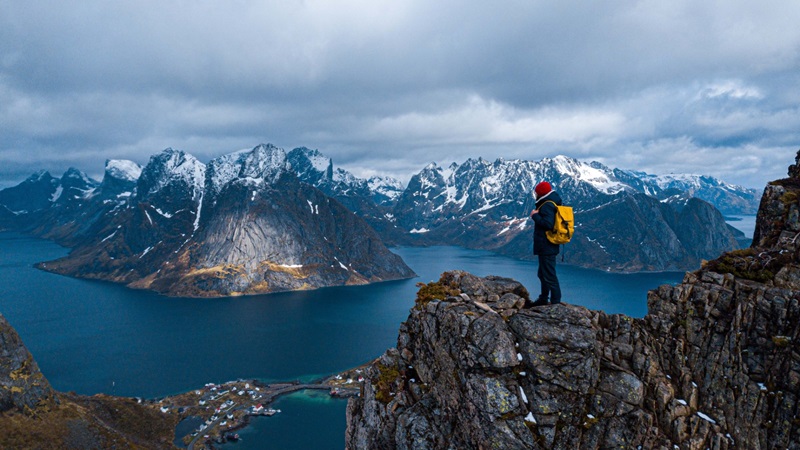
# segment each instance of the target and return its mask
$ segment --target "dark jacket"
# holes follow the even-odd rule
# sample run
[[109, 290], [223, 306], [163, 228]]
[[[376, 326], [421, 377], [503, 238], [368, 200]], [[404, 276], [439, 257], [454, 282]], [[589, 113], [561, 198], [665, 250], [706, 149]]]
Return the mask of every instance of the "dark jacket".
[[558, 205], [562, 205], [562, 200], [557, 192], [551, 190], [551, 193], [545, 197], [536, 201], [536, 207], [540, 212], [530, 217], [535, 223], [533, 238], [533, 251], [534, 255], [558, 255], [560, 246], [552, 243], [548, 240], [545, 233], [552, 230], [554, 226], [556, 213], [556, 207], [550, 202], [554, 202]]

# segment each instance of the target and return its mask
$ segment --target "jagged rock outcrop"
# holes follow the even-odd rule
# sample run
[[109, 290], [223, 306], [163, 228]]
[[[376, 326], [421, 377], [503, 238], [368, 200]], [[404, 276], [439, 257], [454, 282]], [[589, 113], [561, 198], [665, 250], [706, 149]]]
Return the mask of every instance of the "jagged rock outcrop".
[[681, 285], [660, 287], [648, 293], [648, 314], [640, 320], [564, 304], [523, 310], [525, 288], [515, 281], [493, 277], [481, 278], [462, 272], [446, 272], [438, 282], [423, 286], [406, 322], [401, 327], [397, 345], [369, 367], [361, 396], [349, 402], [346, 448], [421, 449], [491, 448], [538, 449], [584, 448], [743, 449], [800, 448], [800, 243], [796, 238], [800, 232], [800, 176], [790, 169], [790, 178], [771, 183], [763, 194], [753, 248], [727, 253], [686, 275]]
[[164, 449], [173, 448], [174, 430], [178, 420], [173, 416], [166, 416], [150, 405], [144, 405], [137, 399], [113, 397], [100, 394], [91, 397], [54, 391], [15, 330], [4, 317], [0, 314], [0, 431], [0, 449], [67, 449], [132, 448]]
[[58, 402], [57, 396], [44, 376], [30, 353], [22, 342], [16, 331], [0, 313], [0, 413], [11, 411], [33, 414], [40, 408], [47, 408]]

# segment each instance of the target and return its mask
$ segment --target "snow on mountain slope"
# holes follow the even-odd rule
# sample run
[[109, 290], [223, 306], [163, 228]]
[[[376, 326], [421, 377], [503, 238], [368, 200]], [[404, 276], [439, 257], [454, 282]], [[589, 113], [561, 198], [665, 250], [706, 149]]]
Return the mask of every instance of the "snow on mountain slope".
[[[287, 156], [293, 170], [301, 180], [318, 188], [327, 194], [337, 198], [355, 209], [359, 209], [354, 202], [346, 199], [362, 198], [361, 200], [374, 203], [376, 205], [391, 205], [402, 194], [404, 187], [402, 183], [394, 178], [376, 176], [369, 179], [360, 178], [348, 171], [339, 167], [334, 168], [332, 160], [317, 150], [300, 147], [292, 150]], [[367, 214], [375, 215], [375, 211], [371, 211]]]
[[135, 181], [141, 176], [142, 168], [139, 164], [129, 160], [121, 160], [111, 159], [106, 161], [105, 169], [106, 173], [120, 180]]
[[[613, 172], [564, 156], [559, 156], [538, 161], [512, 160], [498, 159], [492, 162], [480, 158], [467, 160], [461, 164], [453, 163], [445, 169], [433, 163], [428, 165], [413, 177], [403, 195], [407, 199], [397, 201], [408, 208], [414, 203], [419, 208], [419, 200], [410, 203], [410, 198], [422, 198], [432, 202], [432, 210], [451, 216], [483, 212], [498, 206], [513, 203], [520, 205], [526, 204], [531, 198], [531, 193], [538, 182], [548, 180], [557, 187], [569, 185], [569, 191], [581, 192], [573, 196], [585, 200], [586, 194], [612, 195], [630, 188], [615, 178]], [[414, 228], [430, 224], [415, 223]]]
[[392, 177], [386, 176], [372, 176], [367, 181], [367, 185], [377, 198], [378, 203], [388, 202], [390, 203], [395, 201], [402, 193], [406, 186], [400, 181]]
[[262, 144], [248, 151], [239, 151], [221, 156], [208, 163], [208, 189], [213, 197], [220, 193], [226, 185], [233, 181], [240, 180], [257, 184], [264, 184], [271, 185], [286, 171], [290, 169], [285, 151], [270, 144]]
[[561, 155], [551, 159], [557, 170], [562, 176], [568, 176], [581, 181], [588, 183], [601, 192], [612, 195], [625, 189], [627, 186], [614, 177], [613, 172], [604, 166], [600, 165], [594, 165]]
[[691, 174], [678, 174], [654, 175], [639, 171], [621, 170], [616, 170], [617, 175], [637, 190], [646, 194], [662, 199], [679, 194], [704, 200], [712, 204], [725, 214], [754, 214], [758, 209], [760, 198], [760, 192], [740, 186], [731, 184], [710, 176]]
[[192, 189], [194, 198], [198, 198], [204, 187], [206, 166], [190, 154], [171, 148], [167, 148], [159, 154], [152, 156], [148, 164], [143, 170], [139, 178], [140, 195], [146, 195], [155, 194], [171, 184], [178, 183], [184, 184]]

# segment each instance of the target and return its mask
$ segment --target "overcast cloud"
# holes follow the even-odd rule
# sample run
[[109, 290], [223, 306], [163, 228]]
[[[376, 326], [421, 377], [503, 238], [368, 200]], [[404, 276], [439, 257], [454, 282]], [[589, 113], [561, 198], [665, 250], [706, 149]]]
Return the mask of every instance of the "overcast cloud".
[[0, 187], [8, 187], [43, 167], [58, 176], [71, 165], [99, 178], [106, 158], [126, 158], [142, 163], [166, 147], [180, 148], [204, 160], [267, 141], [289, 150], [300, 145], [318, 149], [357, 175], [388, 174], [406, 180], [431, 160], [444, 165], [474, 157], [536, 160], [559, 154], [652, 173], [686, 172], [707, 174], [760, 190], [769, 179], [782, 178], [800, 145], [800, 2], [772, 1], [493, 1], [320, 0], [300, 1], [12, 1], [0, 0]]

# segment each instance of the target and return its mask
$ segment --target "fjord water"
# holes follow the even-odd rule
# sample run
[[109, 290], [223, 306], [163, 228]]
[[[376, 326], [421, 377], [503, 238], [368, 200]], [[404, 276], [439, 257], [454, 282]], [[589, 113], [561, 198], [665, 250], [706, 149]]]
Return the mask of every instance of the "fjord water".
[[[215, 299], [170, 298], [109, 283], [69, 278], [34, 269], [32, 264], [66, 255], [67, 251], [54, 243], [13, 233], [0, 233], [0, 311], [15, 327], [55, 389], [89, 395], [101, 392], [122, 396], [158, 397], [197, 388], [208, 382], [221, 382], [241, 378], [257, 378], [267, 381], [311, 379], [363, 364], [396, 344], [398, 328], [415, 301], [416, 283], [436, 280], [445, 270], [460, 269], [482, 276], [493, 274], [517, 279], [537, 294], [536, 263], [516, 260], [487, 252], [451, 247], [393, 248], [420, 277], [365, 286], [327, 288], [311, 291]], [[235, 448], [296, 448], [339, 449], [343, 447], [346, 402], [307, 392], [282, 398], [273, 406], [284, 411], [274, 417], [256, 419]], [[617, 274], [558, 265], [565, 302], [641, 318], [646, 313], [646, 292], [662, 284], [680, 282], [683, 272]]]

